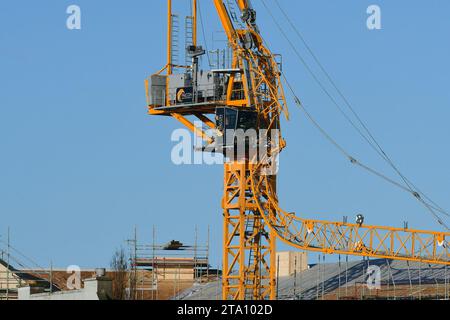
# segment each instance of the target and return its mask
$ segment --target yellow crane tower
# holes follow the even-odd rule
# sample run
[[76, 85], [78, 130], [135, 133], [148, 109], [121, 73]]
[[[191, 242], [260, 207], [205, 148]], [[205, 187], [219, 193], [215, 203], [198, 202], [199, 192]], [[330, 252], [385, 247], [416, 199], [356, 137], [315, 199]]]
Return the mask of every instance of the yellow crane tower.
[[[206, 142], [205, 152], [216, 152], [225, 154], [224, 174], [223, 211], [223, 299], [250, 300], [276, 299], [276, 276], [275, 259], [276, 239], [302, 250], [333, 254], [339, 254], [423, 262], [437, 264], [450, 265], [450, 255], [446, 240], [450, 237], [449, 233], [365, 225], [362, 217], [355, 223], [324, 221], [303, 218], [284, 211], [278, 206], [276, 174], [277, 155], [287, 146], [282, 136], [280, 118], [284, 115], [289, 118], [279, 66], [274, 55], [265, 45], [256, 22], [256, 14], [249, 0], [235, 0], [242, 19], [241, 28], [236, 27], [224, 0], [212, 0], [228, 40], [232, 53], [231, 69], [199, 70], [199, 57], [206, 52], [197, 42], [197, 0], [192, 0], [192, 14], [187, 18], [190, 38], [186, 51], [192, 62], [188, 65], [175, 64], [174, 59], [174, 23], [179, 23], [172, 11], [172, 0], [168, 0], [167, 63], [164, 68], [146, 80], [146, 91], [149, 114], [153, 116], [168, 116], [176, 119]], [[248, 151], [236, 152], [235, 130], [254, 130], [257, 134], [256, 140], [244, 140], [244, 146], [258, 145], [256, 155]], [[204, 128], [196, 128], [191, 117], [202, 122]], [[234, 129], [232, 141], [228, 141], [227, 132]], [[174, 69], [183, 71], [175, 74]]]

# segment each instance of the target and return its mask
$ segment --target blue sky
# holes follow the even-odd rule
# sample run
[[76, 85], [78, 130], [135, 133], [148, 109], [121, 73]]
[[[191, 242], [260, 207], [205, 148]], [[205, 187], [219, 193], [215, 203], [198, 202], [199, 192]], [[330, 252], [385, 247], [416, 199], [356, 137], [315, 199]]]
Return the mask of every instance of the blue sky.
[[[165, 64], [166, 1], [71, 1], [53, 0], [31, 1], [1, 1], [0, 8], [0, 233], [4, 236], [9, 225], [14, 246], [43, 265], [53, 264], [60, 267], [76, 264], [85, 267], [107, 266], [115, 248], [123, 245], [137, 224], [140, 239], [150, 242], [152, 225], [157, 226], [159, 242], [177, 239], [189, 243], [194, 242], [194, 227], [198, 225], [201, 239], [206, 240], [207, 225], [211, 226], [211, 241], [214, 266], [220, 263], [222, 218], [220, 205], [223, 169], [219, 166], [174, 166], [170, 159], [172, 131], [180, 126], [174, 120], [147, 117], [143, 80]], [[450, 153], [448, 141], [450, 134], [450, 80], [450, 26], [448, 1], [325, 0], [305, 1], [280, 0], [322, 62], [386, 150], [405, 174], [444, 208], [450, 208]], [[282, 156], [279, 180], [279, 196], [285, 209], [309, 217], [337, 220], [363, 212], [369, 224], [401, 226], [406, 219], [412, 227], [441, 230], [424, 208], [408, 195], [354, 167], [320, 136], [289, 98], [292, 120], [283, 124], [288, 147]], [[352, 130], [313, 81], [280, 35], [260, 3], [254, 0], [262, 32], [271, 44], [274, 52], [283, 54], [285, 71], [305, 104], [324, 127], [358, 158], [386, 173], [394, 174]], [[210, 1], [201, 0], [209, 47], [213, 48], [211, 32], [221, 29]], [[66, 8], [71, 4], [80, 5], [82, 12], [82, 30], [72, 31], [66, 28]], [[382, 31], [369, 31], [366, 26], [367, 6], [376, 3], [382, 10]], [[278, 11], [273, 10], [283, 25], [288, 27]]]

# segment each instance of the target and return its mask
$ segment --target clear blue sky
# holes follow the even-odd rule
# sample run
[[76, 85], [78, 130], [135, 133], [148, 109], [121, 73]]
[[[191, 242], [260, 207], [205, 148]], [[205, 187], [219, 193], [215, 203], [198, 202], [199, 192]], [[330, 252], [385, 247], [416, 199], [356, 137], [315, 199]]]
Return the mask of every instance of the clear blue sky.
[[[165, 64], [166, 3], [161, 0], [107, 1], [18, 0], [0, 2], [0, 233], [5, 236], [7, 226], [11, 227], [13, 245], [43, 265], [48, 265], [51, 259], [58, 268], [74, 264], [84, 267], [108, 266], [113, 250], [124, 243], [137, 224], [141, 240], [151, 241], [151, 225], [156, 225], [160, 242], [178, 239], [187, 243], [193, 242], [195, 225], [199, 226], [201, 238], [206, 239], [206, 229], [210, 224], [214, 265], [220, 263], [222, 219], [220, 204], [223, 172], [220, 166], [174, 166], [170, 158], [172, 131], [179, 126], [174, 120], [147, 117], [143, 80]], [[301, 1], [280, 0], [323, 63], [387, 151], [407, 176], [445, 208], [450, 208], [450, 153], [448, 139], [450, 135], [450, 61], [450, 3], [446, 1], [329, 0]], [[412, 227], [441, 230], [424, 209], [408, 195], [354, 167], [324, 140], [291, 102], [292, 121], [283, 123], [289, 148], [282, 154], [279, 193], [284, 209], [310, 217], [340, 220], [344, 214], [352, 218], [358, 213], [365, 213], [367, 223], [400, 226], [407, 219]], [[324, 127], [358, 158], [387, 173], [392, 173], [354, 133], [306, 72], [275, 28], [261, 4], [254, 0], [262, 32], [273, 46], [272, 51], [284, 54], [284, 68], [303, 101]], [[383, 30], [370, 32], [366, 27], [366, 8], [373, 2], [381, 6]], [[71, 4], [80, 5], [82, 12], [82, 31], [71, 31], [66, 28], [66, 7]], [[209, 42], [212, 30], [219, 30], [218, 20], [209, 0], [201, 0]], [[273, 11], [285, 25], [279, 12]]]

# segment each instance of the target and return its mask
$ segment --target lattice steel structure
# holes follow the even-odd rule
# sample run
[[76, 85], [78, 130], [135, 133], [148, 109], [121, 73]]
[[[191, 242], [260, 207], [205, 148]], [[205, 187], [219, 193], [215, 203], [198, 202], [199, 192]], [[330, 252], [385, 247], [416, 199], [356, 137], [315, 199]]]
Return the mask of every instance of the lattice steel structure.
[[[224, 177], [223, 213], [224, 217], [223, 252], [223, 299], [275, 299], [275, 264], [276, 238], [301, 250], [416, 261], [450, 265], [450, 257], [446, 239], [450, 237], [449, 233], [402, 229], [304, 219], [284, 211], [279, 207], [276, 186], [277, 173], [276, 168], [278, 155], [287, 146], [281, 135], [280, 119], [283, 114], [289, 118], [281, 77], [281, 71], [275, 57], [265, 45], [256, 22], [256, 13], [248, 0], [236, 0], [236, 7], [240, 12], [242, 22], [237, 23], [235, 9], [229, 11], [224, 0], [212, 0], [233, 53], [231, 69], [200, 71], [198, 57], [206, 52], [197, 43], [197, 0], [192, 1], [192, 31], [188, 29], [189, 39], [187, 51], [192, 60], [191, 65], [183, 66], [175, 65], [173, 60], [173, 24], [172, 1], [168, 0], [168, 60], [165, 67], [146, 81], [147, 98], [150, 115], [173, 117], [204, 140], [207, 145], [203, 151], [224, 153], [226, 157]], [[264, 152], [252, 157], [247, 153], [237, 157], [227, 157], [230, 147], [218, 143], [230, 118], [236, 122], [235, 129], [241, 124], [248, 129], [253, 129], [259, 134], [256, 143], [261, 148], [261, 140], [271, 147]], [[203, 128], [196, 128], [189, 117], [193, 117], [203, 122]], [[175, 70], [187, 70], [181, 74], [173, 74]], [[269, 136], [274, 129], [278, 133], [276, 137]], [[246, 120], [253, 117], [253, 122]], [[212, 134], [205, 129], [212, 129]], [[227, 112], [232, 114], [227, 118]]]

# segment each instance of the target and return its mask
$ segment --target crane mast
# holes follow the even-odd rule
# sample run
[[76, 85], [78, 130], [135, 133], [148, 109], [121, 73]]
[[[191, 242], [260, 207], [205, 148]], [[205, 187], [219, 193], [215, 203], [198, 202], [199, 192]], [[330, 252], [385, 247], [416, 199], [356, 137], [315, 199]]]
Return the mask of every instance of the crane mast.
[[[286, 145], [281, 133], [281, 116], [289, 117], [282, 81], [280, 69], [275, 57], [265, 45], [256, 22], [256, 14], [249, 0], [235, 0], [245, 28], [235, 28], [224, 0], [212, 0], [233, 53], [231, 69], [201, 70], [198, 58], [206, 53], [197, 43], [197, 0], [192, 1], [192, 44], [185, 49], [191, 60], [191, 65], [175, 65], [172, 58], [173, 25], [172, 0], [168, 0], [167, 66], [146, 80], [147, 103], [150, 116], [171, 116], [204, 140], [206, 144], [202, 151], [224, 154], [223, 228], [223, 259], [222, 296], [224, 300], [263, 300], [276, 298], [276, 270], [275, 259], [277, 239], [301, 250], [414, 261], [450, 265], [450, 255], [446, 239], [450, 237], [448, 233], [369, 226], [360, 221], [355, 224], [304, 219], [280, 209], [277, 195], [277, 158]], [[255, 139], [244, 136], [244, 150], [239, 152], [235, 139], [238, 130], [256, 132]], [[208, 130], [196, 127], [190, 118], [199, 119]], [[175, 74], [176, 67], [185, 71]], [[229, 138], [229, 131], [233, 132], [231, 142]]]

